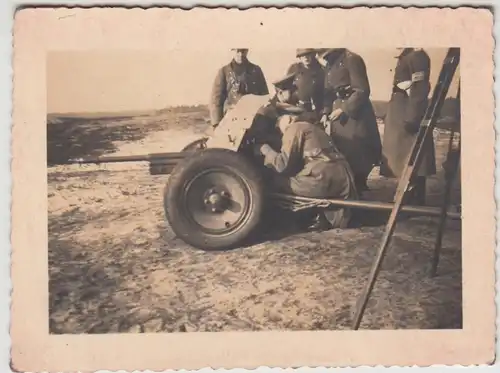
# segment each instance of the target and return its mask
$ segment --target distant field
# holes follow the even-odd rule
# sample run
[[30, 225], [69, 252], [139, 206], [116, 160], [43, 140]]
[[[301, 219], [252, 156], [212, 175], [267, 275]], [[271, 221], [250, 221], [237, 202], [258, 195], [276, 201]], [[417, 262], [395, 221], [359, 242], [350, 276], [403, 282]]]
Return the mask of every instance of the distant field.
[[75, 119], [79, 118], [92, 119], [96, 120], [101, 119], [127, 118], [138, 117], [145, 117], [160, 114], [167, 112], [198, 112], [206, 110], [208, 112], [206, 105], [182, 105], [184, 106], [171, 107], [160, 109], [141, 110], [131, 111], [107, 112], [78, 112], [56, 113], [48, 113], [47, 118], [48, 122], [58, 121], [64, 119]]
[[[102, 119], [114, 119], [136, 117], [145, 117], [153, 115], [157, 115], [167, 113], [205, 113], [208, 120], [208, 107], [205, 105], [186, 105], [184, 106], [170, 107], [163, 109], [157, 109], [137, 111], [108, 112], [76, 113], [52, 113], [48, 115], [49, 122], [62, 118], [66, 119], [75, 118]], [[377, 118], [384, 119], [387, 112], [388, 101], [372, 100], [372, 104]], [[453, 98], [448, 98], [444, 104], [441, 113], [441, 117], [455, 116], [456, 104], [456, 100]]]

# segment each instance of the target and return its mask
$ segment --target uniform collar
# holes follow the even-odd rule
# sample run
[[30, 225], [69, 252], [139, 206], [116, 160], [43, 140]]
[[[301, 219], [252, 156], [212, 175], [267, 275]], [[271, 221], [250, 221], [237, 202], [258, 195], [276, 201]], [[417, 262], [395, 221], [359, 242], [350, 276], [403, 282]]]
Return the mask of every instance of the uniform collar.
[[315, 59], [313, 59], [307, 68], [302, 62], [299, 62], [299, 67], [302, 69], [309, 70], [313, 70], [317, 68], [320, 66], [319, 62]]
[[233, 58], [230, 63], [230, 67], [238, 74], [247, 71], [250, 65], [248, 59], [244, 59], [242, 63], [240, 64], [236, 63], [236, 62]]

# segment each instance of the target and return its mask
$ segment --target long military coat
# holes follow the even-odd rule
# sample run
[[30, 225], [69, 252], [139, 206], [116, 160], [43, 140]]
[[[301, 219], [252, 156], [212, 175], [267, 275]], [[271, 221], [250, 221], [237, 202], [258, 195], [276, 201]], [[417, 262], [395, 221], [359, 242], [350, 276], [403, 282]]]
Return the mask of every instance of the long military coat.
[[313, 60], [310, 66], [306, 67], [301, 63], [292, 64], [287, 70], [287, 74], [295, 73], [294, 83], [296, 90], [294, 94], [297, 100], [297, 104], [303, 107], [307, 111], [315, 114], [314, 118], [319, 121], [323, 109], [324, 101], [324, 72], [320, 64], [315, 60]]
[[331, 56], [326, 67], [325, 79], [324, 106], [323, 113], [328, 115], [337, 108], [341, 108], [345, 114], [331, 124], [331, 135], [338, 148], [346, 157], [354, 173], [361, 176], [368, 176], [374, 166], [380, 162], [381, 154], [381, 140], [373, 107], [370, 100], [370, 86], [364, 61], [360, 56], [346, 49], [343, 49]]
[[220, 69], [217, 74], [213, 84], [210, 102], [210, 115], [212, 125], [217, 125], [221, 120], [226, 112], [238, 102], [241, 97], [248, 94], [261, 95], [265, 95], [269, 94], [266, 80], [261, 68], [257, 65], [250, 62], [248, 60], [241, 64], [237, 64], [233, 59], [231, 62]]
[[[429, 79], [431, 66], [430, 58], [424, 50], [418, 49], [406, 49], [399, 57], [395, 71], [393, 83], [393, 90], [386, 114], [383, 144], [383, 159], [380, 171], [382, 176], [399, 178], [404, 170], [408, 155], [414, 143], [420, 122], [425, 114], [428, 103], [428, 97], [430, 89], [430, 83]], [[417, 174], [421, 176], [428, 176], [436, 173], [436, 164], [434, 143], [432, 135], [426, 143], [421, 164]], [[412, 84], [408, 90], [400, 89], [397, 85], [404, 82]]]
[[[285, 193], [308, 197], [319, 198], [357, 199], [358, 195], [355, 187], [354, 176], [345, 158], [334, 145], [332, 139], [318, 126], [312, 123], [304, 121], [295, 121], [283, 133], [281, 150], [277, 153], [269, 146], [263, 145], [264, 163], [273, 171], [268, 179], [276, 190]], [[347, 208], [334, 208], [324, 212], [332, 227], [345, 227], [351, 217], [351, 211]]]

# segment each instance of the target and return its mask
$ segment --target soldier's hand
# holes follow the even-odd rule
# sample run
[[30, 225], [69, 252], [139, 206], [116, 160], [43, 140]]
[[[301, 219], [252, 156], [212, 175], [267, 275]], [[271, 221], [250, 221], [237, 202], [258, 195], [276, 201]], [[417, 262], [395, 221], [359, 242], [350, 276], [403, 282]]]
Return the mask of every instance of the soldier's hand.
[[323, 128], [324, 131], [328, 134], [330, 134], [331, 130], [331, 124], [329, 120], [327, 115], [326, 114], [322, 116], [320, 120], [320, 123]]
[[332, 121], [334, 121], [340, 118], [340, 116], [344, 113], [342, 109], [338, 108], [339, 109], [335, 109], [329, 116], [329, 119]]
[[253, 152], [255, 156], [262, 156], [262, 154], [261, 147], [264, 145], [260, 143], [258, 143], [253, 145]]

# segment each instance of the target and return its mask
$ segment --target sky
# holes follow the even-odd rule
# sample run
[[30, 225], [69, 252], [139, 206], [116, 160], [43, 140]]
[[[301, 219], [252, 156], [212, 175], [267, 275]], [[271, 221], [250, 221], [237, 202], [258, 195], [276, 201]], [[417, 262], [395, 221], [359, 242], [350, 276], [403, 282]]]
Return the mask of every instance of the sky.
[[[54, 51], [49, 53], [47, 59], [47, 113], [81, 113], [104, 112], [137, 111], [166, 108], [170, 106], [207, 104], [212, 84], [218, 69], [231, 60], [232, 56], [230, 51], [211, 50], [207, 49], [189, 50], [184, 49], [166, 51], [128, 50], [84, 51]], [[376, 100], [386, 100], [390, 97], [396, 49], [352, 49], [364, 58], [367, 67], [371, 88], [371, 99]], [[272, 92], [271, 82], [283, 76], [290, 64], [296, 61], [295, 49], [271, 50], [263, 50], [251, 49], [247, 58], [261, 67]], [[431, 57], [431, 82], [436, 82], [447, 49], [426, 49]]]

